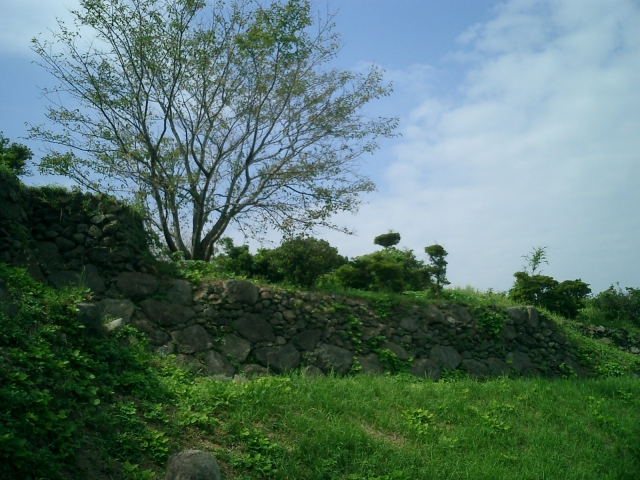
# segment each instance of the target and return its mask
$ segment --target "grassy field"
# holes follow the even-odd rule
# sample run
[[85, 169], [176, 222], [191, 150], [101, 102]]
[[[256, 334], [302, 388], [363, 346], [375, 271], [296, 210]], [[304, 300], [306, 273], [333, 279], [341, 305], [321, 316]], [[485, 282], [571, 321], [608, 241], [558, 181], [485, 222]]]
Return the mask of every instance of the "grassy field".
[[[90, 295], [86, 290], [55, 291], [31, 281], [24, 272], [0, 265], [0, 276], [21, 308], [15, 317], [2, 316], [0, 333], [0, 479], [162, 479], [168, 455], [187, 448], [201, 448], [216, 454], [226, 479], [333, 479], [356, 480], [450, 479], [638, 479], [640, 470], [640, 379], [629, 372], [640, 369], [638, 358], [582, 336], [572, 328], [571, 322], [558, 319], [596, 378], [550, 381], [541, 379], [501, 378], [483, 382], [473, 381], [456, 371], [445, 373], [445, 380], [435, 383], [406, 375], [371, 377], [362, 376], [309, 378], [299, 373], [240, 382], [215, 380], [180, 369], [172, 357], [155, 356], [141, 334], [128, 327], [111, 337], [98, 340], [85, 339], [75, 319], [75, 303]], [[454, 292], [460, 302], [508, 302], [467, 289]]]

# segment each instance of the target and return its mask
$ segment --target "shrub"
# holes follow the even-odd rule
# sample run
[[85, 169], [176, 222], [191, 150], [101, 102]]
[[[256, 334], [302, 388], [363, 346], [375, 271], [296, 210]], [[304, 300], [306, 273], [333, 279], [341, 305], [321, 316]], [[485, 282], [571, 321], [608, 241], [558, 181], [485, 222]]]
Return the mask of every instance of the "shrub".
[[589, 285], [579, 279], [575, 280], [559, 282], [549, 276], [537, 275], [530, 275], [525, 272], [515, 272], [516, 281], [509, 293], [509, 297], [516, 301], [540, 306], [569, 318], [574, 318], [585, 303], [586, 298], [591, 292]]
[[600, 293], [589, 302], [599, 315], [606, 321], [614, 323], [628, 322], [640, 327], [640, 288], [625, 287], [626, 293], [619, 286], [615, 287], [612, 284], [608, 289]]
[[321, 275], [328, 273], [345, 263], [346, 259], [338, 254], [338, 250], [330, 245], [327, 241], [306, 236], [299, 236], [291, 238], [284, 239], [279, 247], [270, 251], [261, 251], [261, 272], [273, 281], [284, 281], [290, 284], [305, 287], [311, 287]]
[[0, 131], [0, 165], [11, 170], [16, 175], [23, 175], [27, 173], [26, 164], [33, 156], [32, 151], [27, 147], [25, 145], [14, 143], [9, 144], [9, 139], [5, 138]]

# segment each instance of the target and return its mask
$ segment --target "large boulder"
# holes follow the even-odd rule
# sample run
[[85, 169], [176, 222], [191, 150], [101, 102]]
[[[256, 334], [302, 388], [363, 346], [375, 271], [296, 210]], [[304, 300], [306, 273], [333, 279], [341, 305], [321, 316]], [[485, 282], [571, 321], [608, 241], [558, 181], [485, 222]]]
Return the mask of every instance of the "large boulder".
[[405, 349], [401, 346], [397, 344], [392, 342], [387, 341], [382, 344], [381, 348], [390, 351], [395, 354], [398, 360], [403, 361], [408, 361], [409, 355]]
[[532, 366], [529, 356], [525, 353], [519, 351], [515, 351], [507, 354], [506, 359], [506, 363], [508, 364], [519, 373], [523, 373], [530, 369]]
[[322, 335], [322, 330], [318, 329], [313, 329], [315, 330], [310, 330], [301, 332], [296, 335], [291, 339], [290, 343], [300, 351], [313, 351], [315, 348]]
[[210, 349], [213, 346], [210, 334], [200, 325], [193, 325], [184, 329], [173, 332], [172, 335], [173, 340], [177, 343], [178, 351], [181, 353], [189, 354]]
[[204, 353], [203, 359], [204, 369], [209, 376], [222, 376], [231, 378], [235, 375], [235, 370], [232, 364], [221, 354], [213, 350], [209, 350]]
[[448, 346], [436, 345], [430, 350], [429, 359], [436, 363], [441, 368], [449, 370], [455, 370], [460, 364], [462, 358], [455, 348]]
[[239, 363], [243, 363], [248, 356], [251, 350], [251, 344], [246, 340], [235, 335], [228, 335], [223, 338], [223, 342], [220, 350], [223, 355], [230, 356]]
[[420, 377], [425, 377], [429, 378], [434, 381], [438, 381], [441, 376], [440, 369], [437, 364], [433, 361], [429, 359], [423, 358], [415, 359], [409, 369], [409, 373], [415, 376]]
[[134, 303], [127, 299], [105, 299], [99, 302], [100, 315], [102, 320], [108, 317], [114, 319], [122, 319], [125, 324], [129, 324], [136, 307]]
[[444, 317], [442, 313], [438, 308], [433, 305], [429, 305], [429, 306], [425, 308], [424, 312], [423, 312], [427, 322], [430, 323], [444, 323]]
[[489, 376], [490, 372], [489, 368], [478, 360], [470, 359], [463, 359], [461, 362], [462, 367], [466, 370], [470, 377], [478, 379], [483, 379]]
[[167, 291], [167, 296], [170, 302], [183, 306], [188, 307], [192, 305], [193, 300], [193, 296], [192, 287], [191, 283], [185, 280], [173, 279], [171, 287]]
[[400, 320], [400, 327], [407, 331], [412, 333], [418, 330], [419, 327], [418, 322], [415, 318], [410, 317], [406, 317]]
[[277, 373], [282, 373], [297, 368], [300, 364], [301, 357], [299, 351], [289, 343], [283, 346], [267, 347], [260, 348], [255, 350], [254, 355], [257, 361], [262, 365], [272, 370]]
[[250, 282], [245, 280], [226, 280], [223, 284], [225, 294], [229, 303], [242, 303], [252, 305], [256, 303], [259, 297], [259, 290], [257, 286]]
[[49, 283], [56, 288], [71, 287], [88, 287], [96, 293], [103, 293], [106, 289], [104, 280], [100, 275], [95, 265], [84, 265], [83, 270], [51, 270], [48, 277]]
[[221, 480], [220, 470], [217, 462], [215, 458], [211, 453], [198, 450], [185, 450], [170, 457], [168, 462], [164, 480]]
[[252, 314], [245, 314], [237, 320], [233, 324], [238, 334], [250, 341], [251, 343], [266, 342], [276, 342], [276, 337], [270, 324], [259, 316]]
[[149, 341], [152, 346], [161, 346], [166, 344], [171, 338], [166, 332], [160, 329], [149, 321], [148, 319], [134, 316], [131, 321], [131, 325], [146, 335]]
[[511, 370], [509, 366], [503, 361], [494, 357], [486, 359], [486, 363], [491, 372], [492, 375], [497, 377], [508, 374]]
[[357, 356], [356, 359], [361, 367], [360, 371], [362, 374], [373, 375], [381, 375], [384, 373], [384, 369], [380, 361], [375, 353], [370, 354], [365, 356]]
[[528, 320], [529, 316], [526, 307], [511, 307], [506, 310], [508, 315], [513, 321], [516, 325], [520, 325], [524, 323]]
[[77, 317], [79, 321], [84, 327], [84, 336], [90, 338], [100, 338], [103, 336], [104, 332], [103, 326], [98, 307], [96, 304], [90, 303], [80, 303], [76, 305], [77, 310]]
[[192, 309], [178, 305], [173, 304], [164, 300], [146, 299], [138, 304], [146, 316], [152, 321], [166, 327], [184, 324], [194, 317], [195, 313]]
[[338, 374], [347, 374], [349, 371], [353, 363], [353, 353], [346, 349], [332, 345], [326, 344], [321, 344], [317, 351], [316, 366], [326, 373], [333, 371]]
[[152, 295], [158, 288], [157, 280], [154, 276], [147, 274], [136, 272], [122, 272], [116, 279], [116, 283], [118, 290], [128, 297], [137, 298], [146, 297]]
[[36, 243], [36, 247], [38, 251], [37, 256], [38, 261], [43, 264], [50, 268], [55, 267], [64, 263], [63, 257], [59, 254], [59, 250], [56, 244], [52, 242], [41, 241]]

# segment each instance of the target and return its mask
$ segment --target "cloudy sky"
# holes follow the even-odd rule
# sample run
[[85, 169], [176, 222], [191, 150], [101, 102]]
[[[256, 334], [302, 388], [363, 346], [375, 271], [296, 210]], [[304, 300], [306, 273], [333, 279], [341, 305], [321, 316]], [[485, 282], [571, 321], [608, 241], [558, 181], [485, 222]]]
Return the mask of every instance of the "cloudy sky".
[[[372, 237], [392, 229], [402, 234], [401, 246], [412, 248], [424, 258], [423, 247], [438, 242], [449, 252], [448, 278], [455, 285], [506, 291], [513, 283], [513, 273], [524, 265], [521, 257], [537, 246], [546, 246], [549, 262], [542, 272], [560, 280], [582, 278], [596, 293], [619, 281], [622, 286], [640, 287], [640, 28], [640, 0], [345, 0], [316, 0], [317, 8], [339, 11], [335, 20], [345, 44], [337, 63], [341, 68], [360, 69], [373, 61], [385, 69], [395, 88], [392, 96], [369, 107], [372, 115], [399, 116], [401, 137], [385, 141], [379, 151], [366, 159], [363, 170], [376, 181], [378, 192], [368, 195], [358, 215], [343, 215], [337, 221], [357, 230], [357, 236], [320, 232], [343, 254], [353, 256], [373, 251]], [[44, 121], [45, 104], [37, 88], [51, 84], [28, 47], [30, 38], [55, 27], [55, 17], [67, 17], [74, 0], [0, 0], [0, 130], [13, 141], [26, 134], [25, 122], [35, 125]], [[30, 145], [35, 152], [42, 151], [40, 145]], [[35, 177], [30, 182], [52, 181]]]

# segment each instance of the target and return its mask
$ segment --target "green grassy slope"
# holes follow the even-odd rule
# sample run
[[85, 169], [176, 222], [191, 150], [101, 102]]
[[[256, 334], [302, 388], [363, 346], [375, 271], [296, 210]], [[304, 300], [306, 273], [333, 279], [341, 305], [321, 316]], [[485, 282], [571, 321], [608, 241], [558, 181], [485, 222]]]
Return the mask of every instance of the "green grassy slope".
[[[299, 374], [253, 380], [246, 383], [217, 381], [184, 371], [171, 358], [154, 356], [142, 335], [128, 327], [115, 336], [98, 340], [86, 339], [75, 318], [74, 305], [90, 293], [83, 290], [55, 291], [34, 282], [23, 272], [0, 264], [0, 275], [20, 311], [17, 315], [2, 315], [0, 325], [0, 478], [41, 479], [161, 479], [168, 455], [186, 448], [200, 448], [214, 452], [227, 479], [342, 479], [346, 480], [528, 478], [635, 479], [640, 468], [640, 379], [625, 372], [640, 368], [637, 358], [581, 336], [567, 323], [563, 325], [600, 378], [586, 380], [498, 379], [480, 383], [451, 373], [446, 381], [435, 383], [408, 376], [308, 378]], [[485, 301], [472, 294], [465, 302]]]

